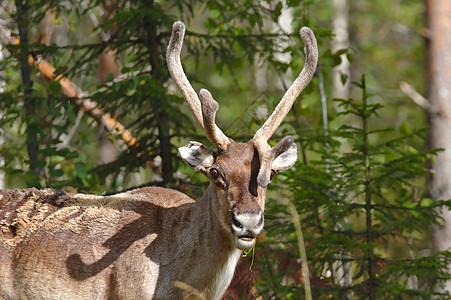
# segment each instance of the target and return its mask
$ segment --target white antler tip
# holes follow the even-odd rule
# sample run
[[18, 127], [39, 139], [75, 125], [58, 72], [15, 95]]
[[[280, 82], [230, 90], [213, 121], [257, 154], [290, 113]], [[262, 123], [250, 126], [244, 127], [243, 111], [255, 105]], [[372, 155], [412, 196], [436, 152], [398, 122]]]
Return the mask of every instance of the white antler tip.
[[173, 25], [173, 31], [176, 31], [185, 30], [186, 26], [185, 28], [185, 24], [181, 21], [176, 21]]
[[183, 40], [185, 32], [185, 26], [183, 22], [179, 21], [178, 21], [173, 24], [172, 33], [169, 45], [168, 46], [166, 57], [168, 62], [168, 67], [171, 68], [170, 64], [169, 62], [177, 59], [180, 55], [181, 50], [183, 42]]
[[290, 145], [294, 143], [294, 138], [291, 136], [286, 136], [285, 141], [286, 139], [286, 143]]
[[205, 88], [201, 88], [199, 92], [199, 95], [203, 97], [211, 97], [211, 93], [206, 89]]
[[171, 41], [177, 43], [175, 44], [180, 44], [182, 43], [186, 28], [184, 23], [180, 21], [178, 21], [173, 24]]
[[312, 40], [312, 36], [314, 36], [314, 34], [312, 30], [308, 27], [302, 27], [300, 30], [300, 35], [303, 40], [310, 39], [308, 40]]
[[[199, 96], [202, 106], [202, 110], [204, 114], [204, 115], [208, 116], [213, 115], [216, 113], [219, 108], [219, 106], [218, 102], [214, 100], [210, 92], [206, 89], [202, 88], [199, 92]], [[204, 122], [205, 124], [205, 119]]]

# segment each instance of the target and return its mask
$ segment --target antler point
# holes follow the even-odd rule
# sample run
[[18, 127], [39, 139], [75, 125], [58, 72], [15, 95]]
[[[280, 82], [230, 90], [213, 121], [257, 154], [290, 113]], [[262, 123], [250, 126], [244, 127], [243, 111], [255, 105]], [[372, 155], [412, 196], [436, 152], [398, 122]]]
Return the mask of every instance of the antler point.
[[212, 94], [207, 90], [208, 89], [203, 88], [201, 88], [199, 92], [199, 95], [204, 96], [208, 96]]
[[305, 26], [300, 29], [300, 35], [303, 40], [310, 39], [314, 35], [312, 30], [308, 27], [305, 27]]
[[[202, 104], [202, 110], [205, 115], [215, 114], [218, 109], [219, 109], [219, 105], [217, 101], [215, 101], [210, 92], [206, 89], [202, 88], [199, 92], [199, 96]], [[204, 122], [205, 124], [205, 119]]]
[[185, 28], [185, 24], [181, 21], [180, 20], [175, 22], [174, 22], [173, 26], [173, 30], [184, 30]]

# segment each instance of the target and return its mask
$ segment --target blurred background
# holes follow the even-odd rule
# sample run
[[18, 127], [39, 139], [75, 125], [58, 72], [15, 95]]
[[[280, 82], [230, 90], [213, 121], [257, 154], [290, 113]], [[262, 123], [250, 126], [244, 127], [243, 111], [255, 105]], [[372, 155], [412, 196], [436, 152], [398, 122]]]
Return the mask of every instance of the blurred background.
[[[302, 26], [309, 26], [318, 38], [319, 56], [318, 71], [270, 142], [275, 143], [288, 134], [295, 137], [299, 149], [298, 162], [292, 170], [277, 175], [271, 185], [265, 213], [266, 231], [261, 235], [254, 251], [242, 259], [225, 299], [446, 299], [451, 289], [449, 268], [451, 236], [449, 209], [451, 196], [451, 119], [451, 1], [391, 0], [195, 1], [107, 0], [89, 1], [18, 0], [0, 2], [0, 188], [48, 187], [73, 192], [108, 194], [149, 185], [158, 185], [179, 189], [196, 198], [200, 197], [208, 184], [207, 178], [191, 170], [177, 155], [177, 148], [192, 140], [208, 143], [170, 77], [164, 60], [173, 22], [181, 19], [187, 27], [181, 59], [188, 78], [196, 90], [208, 88], [220, 105], [216, 123], [230, 137], [243, 142], [249, 140], [273, 110], [304, 64], [304, 47], [298, 33]], [[305, 250], [307, 259], [300, 259]]]

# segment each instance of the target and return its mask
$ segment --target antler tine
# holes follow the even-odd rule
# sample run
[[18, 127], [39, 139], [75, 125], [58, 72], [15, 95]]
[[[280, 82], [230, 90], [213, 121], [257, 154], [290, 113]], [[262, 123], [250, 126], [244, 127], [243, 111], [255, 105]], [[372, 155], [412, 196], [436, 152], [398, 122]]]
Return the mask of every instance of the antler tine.
[[311, 29], [307, 27], [302, 27], [300, 31], [300, 35], [305, 44], [306, 52], [306, 61], [302, 70], [285, 94], [271, 115], [258, 131], [255, 133], [254, 139], [260, 138], [268, 141], [271, 136], [272, 136], [288, 113], [294, 102], [310, 81], [313, 76], [316, 69], [317, 68], [318, 54], [317, 44], [315, 36]]
[[204, 126], [204, 130], [209, 141], [210, 141], [216, 145], [222, 150], [226, 149], [230, 142], [229, 138], [219, 129], [215, 123], [215, 116], [218, 109], [219, 105], [213, 98], [210, 92], [205, 89], [200, 89], [199, 95], [201, 103], [203, 120]]
[[[269, 184], [272, 160], [274, 159], [275, 152], [273, 151], [268, 143], [269, 138], [272, 136], [288, 113], [294, 102], [310, 81], [313, 76], [317, 66], [318, 56], [317, 42], [314, 34], [311, 29], [307, 27], [303, 27], [300, 31], [300, 35], [305, 44], [306, 52], [306, 61], [302, 70], [285, 94], [271, 115], [262, 126], [255, 134], [253, 140], [255, 146], [259, 153], [260, 164], [261, 164], [259, 173], [257, 179], [258, 184], [263, 187], [265, 187]], [[289, 144], [287, 140], [282, 144]]]
[[184, 22], [178, 21], [173, 24], [172, 35], [166, 53], [166, 59], [170, 75], [178, 87], [194, 116], [203, 130], [204, 126], [200, 101], [196, 93], [186, 77], [180, 60], [180, 56], [185, 32], [185, 27]]

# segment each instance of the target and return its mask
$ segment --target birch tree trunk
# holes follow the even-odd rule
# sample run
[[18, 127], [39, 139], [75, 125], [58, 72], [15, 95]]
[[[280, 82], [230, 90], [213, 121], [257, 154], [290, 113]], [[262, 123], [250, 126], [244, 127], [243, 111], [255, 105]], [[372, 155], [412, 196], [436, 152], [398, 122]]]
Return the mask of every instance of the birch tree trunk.
[[[332, 42], [332, 50], [334, 53], [341, 49], [345, 49], [349, 47], [349, 33], [348, 29], [349, 7], [348, 0], [334, 0], [332, 1], [335, 13], [333, 20], [333, 29], [335, 34], [335, 38]], [[348, 79], [344, 85], [341, 78], [346, 75], [349, 80], [350, 74], [350, 64], [345, 54], [341, 54], [341, 64], [333, 69], [333, 77], [334, 97], [346, 99], [349, 93], [349, 81]]]
[[[431, 194], [434, 200], [444, 200], [451, 199], [451, 0], [427, 0], [428, 44], [427, 43], [428, 57], [428, 98], [431, 103], [431, 109], [429, 114], [429, 118], [431, 126], [430, 141], [431, 148], [444, 148], [443, 152], [439, 153], [436, 163], [432, 165], [434, 173], [431, 184]], [[451, 211], [444, 211], [443, 214], [444, 221], [443, 226], [435, 231], [435, 246], [439, 251], [451, 248]], [[451, 291], [451, 280], [446, 283], [446, 290]], [[447, 271], [451, 271], [450, 265]]]
[[[349, 47], [349, 32], [348, 28], [349, 14], [349, 5], [348, 0], [332, 0], [335, 13], [333, 19], [333, 29], [335, 34], [335, 38], [332, 42], [332, 50], [334, 53], [342, 49], [345, 49]], [[345, 99], [349, 97], [350, 68], [350, 64], [345, 54], [341, 54], [342, 63], [333, 69], [333, 94], [334, 98], [340, 98]], [[350, 287], [352, 284], [352, 271], [350, 263], [346, 260], [347, 256], [344, 252], [339, 254], [344, 259], [341, 261], [337, 261], [333, 264], [334, 270], [334, 276], [337, 284], [346, 287]], [[352, 299], [352, 293], [350, 292], [346, 295], [346, 299]], [[342, 76], [346, 76], [348, 80], [343, 85]], [[343, 224], [337, 224], [337, 226], [340, 230]]]

